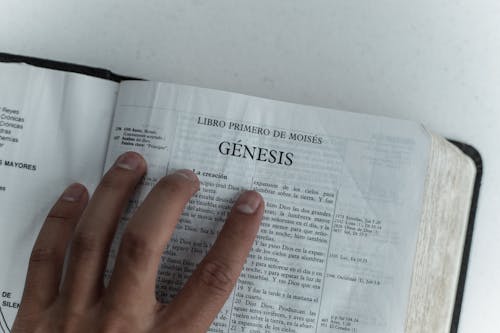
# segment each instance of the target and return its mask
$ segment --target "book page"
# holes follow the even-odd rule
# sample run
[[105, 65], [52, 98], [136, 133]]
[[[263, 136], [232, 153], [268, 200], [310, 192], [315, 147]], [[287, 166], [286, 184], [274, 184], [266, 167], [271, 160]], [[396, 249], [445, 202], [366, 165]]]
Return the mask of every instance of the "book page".
[[65, 188], [73, 182], [82, 182], [91, 192], [102, 177], [109, 132], [118, 87], [117, 83], [82, 75], [39, 68], [23, 64], [0, 63], [0, 264], [0, 332], [7, 332], [14, 319], [22, 295], [29, 256], [36, 236], [50, 208]]
[[460, 310], [461, 296], [456, 294], [462, 292], [464, 281], [459, 281], [466, 276], [461, 276], [464, 263], [468, 255], [466, 241], [467, 233], [471, 232], [470, 210], [477, 173], [482, 171], [477, 170], [475, 161], [463, 153], [458, 147], [436, 134], [430, 132], [431, 144], [429, 167], [429, 172], [427, 177], [423, 212], [421, 220], [414, 267], [406, 327], [405, 333], [433, 332], [438, 333], [456, 332]]
[[206, 89], [162, 83], [140, 82], [123, 82], [120, 89], [107, 158], [108, 167], [123, 151], [134, 150], [143, 154], [149, 163], [148, 173], [124, 216], [111, 254], [108, 277], [111, 271], [120, 235], [134, 210], [158, 179], [176, 169], [187, 168], [194, 170], [201, 180], [201, 189], [190, 201], [163, 256], [157, 282], [157, 297], [166, 303], [174, 296], [212, 244], [238, 194], [245, 189], [256, 189], [266, 200], [265, 216], [255, 243], [233, 293], [212, 325], [210, 332], [403, 332], [429, 152], [429, 138], [421, 126], [408, 122], [298, 105]]

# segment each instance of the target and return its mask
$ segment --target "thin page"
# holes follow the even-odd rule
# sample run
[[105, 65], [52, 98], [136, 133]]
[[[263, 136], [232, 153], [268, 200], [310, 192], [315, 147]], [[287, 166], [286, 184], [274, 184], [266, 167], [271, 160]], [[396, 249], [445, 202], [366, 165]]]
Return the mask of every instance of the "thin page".
[[51, 206], [67, 185], [77, 181], [84, 184], [92, 191], [102, 175], [110, 126], [118, 87], [117, 83], [82, 75], [44, 69], [22, 64], [0, 64], [0, 261], [1, 265], [0, 278], [0, 332], [8, 332], [11, 326], [21, 299], [29, 256], [36, 236]]
[[264, 196], [266, 203], [265, 217], [254, 245], [234, 291], [212, 325], [210, 332], [367, 332], [372, 333], [403, 332], [429, 152], [429, 138], [421, 126], [408, 122], [280, 102], [226, 92], [164, 83], [124, 82], [120, 88], [107, 157], [108, 168], [123, 151], [134, 150], [143, 154], [148, 162], [148, 172], [124, 216], [110, 258], [108, 277], [111, 272], [119, 238], [128, 219], [158, 179], [176, 169], [190, 168], [200, 177], [201, 189], [190, 201], [162, 258], [157, 285], [157, 297], [164, 302], [171, 300], [209, 249], [237, 195], [245, 189], [255, 189]]

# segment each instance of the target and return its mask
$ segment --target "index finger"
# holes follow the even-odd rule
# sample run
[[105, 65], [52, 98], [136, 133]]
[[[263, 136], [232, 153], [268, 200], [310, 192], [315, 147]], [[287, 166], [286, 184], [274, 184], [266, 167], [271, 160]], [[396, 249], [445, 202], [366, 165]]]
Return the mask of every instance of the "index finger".
[[236, 283], [257, 234], [264, 211], [264, 202], [260, 194], [254, 191], [247, 191], [239, 197], [230, 213], [226, 222], [211, 250], [198, 266], [189, 280], [167, 308], [166, 319], [162, 322], [182, 328], [186, 331], [206, 331], [230, 295]]

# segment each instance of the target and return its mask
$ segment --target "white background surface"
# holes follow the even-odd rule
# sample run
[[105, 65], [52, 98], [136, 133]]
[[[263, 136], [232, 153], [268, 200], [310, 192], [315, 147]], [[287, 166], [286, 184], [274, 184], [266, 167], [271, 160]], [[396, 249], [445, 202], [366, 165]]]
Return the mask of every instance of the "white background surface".
[[389, 0], [259, 1], [212, 0], [142, 1], [39, 1], [1, 0], [0, 5], [0, 51], [41, 57], [107, 68], [121, 74], [227, 90], [287, 101], [416, 120], [442, 135], [472, 144], [482, 153], [485, 169], [459, 332], [498, 332], [500, 328], [500, 223], [497, 210], [500, 205], [500, 152], [497, 135], [500, 131], [500, 2], [496, 0]]

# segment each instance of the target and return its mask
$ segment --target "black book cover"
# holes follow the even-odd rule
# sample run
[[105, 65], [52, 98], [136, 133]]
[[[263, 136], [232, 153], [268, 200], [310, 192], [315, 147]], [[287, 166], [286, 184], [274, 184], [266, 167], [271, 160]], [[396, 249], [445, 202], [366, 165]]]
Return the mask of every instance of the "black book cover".
[[452, 143], [455, 144], [458, 148], [472, 159], [476, 166], [476, 175], [470, 209], [469, 218], [466, 234], [465, 242], [463, 251], [461, 267], [457, 289], [450, 333], [456, 333], [458, 329], [464, 290], [471, 247], [476, 213], [482, 177], [483, 171], [483, 165], [480, 153], [473, 147], [467, 144], [452, 140], [448, 140]]
[[82, 74], [109, 80], [117, 82], [134, 79], [129, 77], [118, 75], [106, 69], [97, 68], [69, 63], [50, 60], [18, 55], [14, 55], [0, 52], [0, 62], [19, 63], [26, 63], [34, 66], [57, 70]]
[[[450, 333], [455, 333], [458, 331], [459, 321], [468, 266], [476, 213], [482, 177], [482, 173], [483, 167], [481, 155], [475, 148], [467, 144], [457, 141], [449, 140], [474, 161], [477, 171], [474, 186], [467, 229], [457, 290]], [[69, 63], [5, 53], [0, 53], [0, 62], [8, 62], [25, 63], [39, 67], [88, 75], [117, 82], [124, 80], [136, 80], [137, 78], [128, 77], [116, 74], [108, 70], [104, 69]]]

